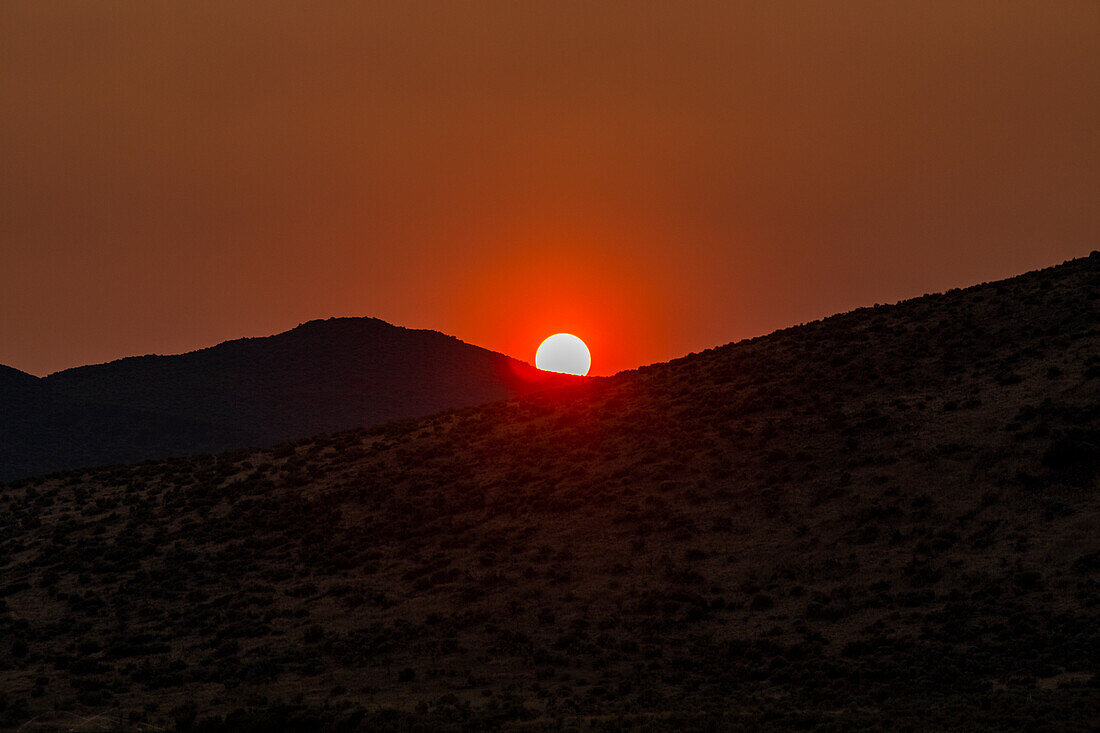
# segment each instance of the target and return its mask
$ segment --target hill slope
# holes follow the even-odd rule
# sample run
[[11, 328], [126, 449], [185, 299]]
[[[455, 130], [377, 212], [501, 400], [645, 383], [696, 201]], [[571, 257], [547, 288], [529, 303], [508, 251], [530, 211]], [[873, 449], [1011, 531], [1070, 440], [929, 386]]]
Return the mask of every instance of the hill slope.
[[24, 393], [35, 388], [39, 382], [39, 378], [16, 369], [2, 365], [0, 365], [0, 398], [6, 398]]
[[370, 318], [344, 318], [309, 322], [277, 336], [240, 339], [183, 355], [138, 357], [62, 371], [41, 379], [0, 379], [0, 479], [91, 465], [128, 462], [247, 446], [266, 446], [309, 435], [382, 423], [508, 398], [545, 385], [548, 377], [528, 365], [433, 331], [405, 329]]
[[557, 727], [1015, 729], [1088, 730], [1100, 714], [1100, 459], [1100, 253], [999, 283], [858, 311], [602, 380], [369, 431], [354, 431], [278, 447], [50, 477], [8, 485], [0, 494], [5, 612], [0, 618], [0, 689], [6, 690], [5, 722], [80, 725], [191, 724], [197, 717], [211, 727], [330, 725], [350, 729]]

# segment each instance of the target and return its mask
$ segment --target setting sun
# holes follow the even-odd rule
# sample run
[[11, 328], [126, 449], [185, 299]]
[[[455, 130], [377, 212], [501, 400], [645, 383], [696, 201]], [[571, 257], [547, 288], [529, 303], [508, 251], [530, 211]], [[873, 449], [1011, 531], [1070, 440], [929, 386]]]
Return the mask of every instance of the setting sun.
[[537, 350], [535, 360], [537, 368], [543, 370], [585, 376], [591, 367], [591, 356], [586, 344], [579, 338], [569, 333], [557, 333], [544, 340]]

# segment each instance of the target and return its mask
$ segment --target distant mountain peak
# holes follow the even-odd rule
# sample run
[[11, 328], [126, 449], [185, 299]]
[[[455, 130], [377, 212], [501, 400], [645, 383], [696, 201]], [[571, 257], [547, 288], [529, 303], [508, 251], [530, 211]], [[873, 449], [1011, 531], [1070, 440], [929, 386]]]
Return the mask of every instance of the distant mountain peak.
[[0, 373], [0, 387], [7, 385], [0, 415], [0, 479], [68, 468], [270, 444], [320, 433], [373, 425], [512, 397], [564, 381], [525, 363], [433, 330], [404, 328], [373, 317], [337, 317], [307, 321], [275, 335], [234, 339], [183, 354], [132, 356], [107, 363], [71, 368], [40, 379], [9, 368]]

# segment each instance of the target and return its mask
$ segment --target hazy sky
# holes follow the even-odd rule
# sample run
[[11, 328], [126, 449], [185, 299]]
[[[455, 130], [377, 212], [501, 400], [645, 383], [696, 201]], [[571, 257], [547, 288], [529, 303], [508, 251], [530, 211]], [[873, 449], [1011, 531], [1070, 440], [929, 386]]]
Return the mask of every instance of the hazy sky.
[[274, 334], [311, 318], [371, 314], [401, 325], [436, 329], [530, 362], [543, 336], [569, 330], [589, 342], [597, 375], [662, 360], [856, 307], [1016, 274], [1100, 249], [1100, 2], [678, 2], [322, 3], [3, 0], [0, 4], [0, 362], [37, 374], [133, 354], [182, 352], [239, 336]]

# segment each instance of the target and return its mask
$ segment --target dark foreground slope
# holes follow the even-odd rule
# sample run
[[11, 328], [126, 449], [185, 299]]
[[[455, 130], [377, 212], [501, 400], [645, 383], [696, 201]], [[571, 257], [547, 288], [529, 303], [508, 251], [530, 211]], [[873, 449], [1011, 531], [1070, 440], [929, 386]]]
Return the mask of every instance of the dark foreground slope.
[[136, 357], [63, 371], [41, 379], [5, 367], [0, 373], [0, 480], [57, 470], [216, 451], [245, 446], [266, 446], [319, 433], [373, 425], [512, 397], [544, 386], [545, 376], [528, 365], [434, 331], [405, 329], [371, 318], [344, 318], [309, 322], [277, 336], [241, 339], [182, 355]]
[[858, 311], [600, 381], [414, 422], [314, 439], [265, 451], [236, 453], [41, 478], [2, 488], [4, 610], [0, 616], [0, 680], [6, 725], [108, 726], [417, 728], [811, 728], [1087, 730], [1100, 716], [1100, 459], [1100, 254], [999, 283]]

